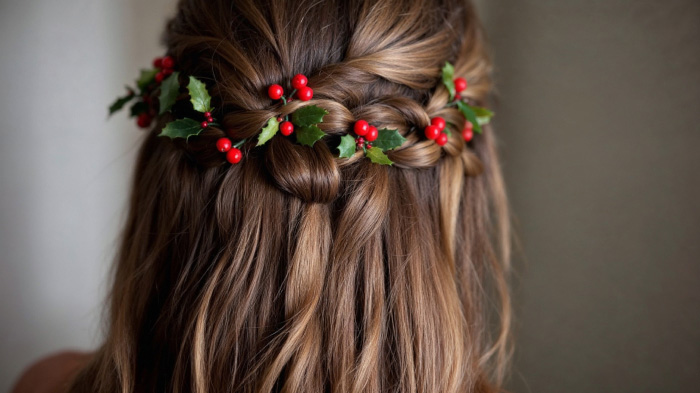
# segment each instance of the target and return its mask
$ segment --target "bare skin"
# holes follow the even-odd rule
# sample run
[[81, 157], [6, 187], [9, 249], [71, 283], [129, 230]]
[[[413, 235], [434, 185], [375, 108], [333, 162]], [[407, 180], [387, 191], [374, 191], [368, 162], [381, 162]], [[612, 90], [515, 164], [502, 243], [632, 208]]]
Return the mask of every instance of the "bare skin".
[[77, 374], [80, 369], [89, 361], [92, 355], [91, 353], [71, 352], [67, 351], [51, 355], [36, 362], [25, 371], [14, 387], [11, 393], [66, 393], [70, 383]]

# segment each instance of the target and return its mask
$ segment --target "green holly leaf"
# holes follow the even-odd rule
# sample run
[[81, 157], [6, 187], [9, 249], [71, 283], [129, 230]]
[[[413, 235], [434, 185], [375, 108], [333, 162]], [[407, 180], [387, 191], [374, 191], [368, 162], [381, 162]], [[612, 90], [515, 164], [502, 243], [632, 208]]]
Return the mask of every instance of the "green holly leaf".
[[481, 126], [490, 123], [491, 118], [495, 115], [494, 114], [493, 112], [485, 108], [481, 107], [472, 106], [471, 108], [474, 112], [476, 116], [478, 124]]
[[130, 101], [136, 97], [136, 95], [132, 92], [131, 91], [128, 95], [118, 98], [109, 108], [109, 114], [110, 116], [114, 114], [116, 112], [120, 110]]
[[493, 112], [483, 107], [471, 106], [472, 111], [473, 110], [477, 117], [489, 117], [489, 118], [494, 116]]
[[327, 134], [315, 125], [310, 125], [308, 126], [303, 126], [295, 129], [297, 143], [311, 147], [315, 144], [314, 143], [322, 138]]
[[352, 135], [348, 134], [341, 137], [341, 141], [338, 147], [339, 153], [339, 158], [349, 158], [353, 156], [356, 151], [356, 146], [355, 139]]
[[295, 126], [300, 127], [315, 125], [323, 121], [323, 117], [329, 113], [324, 109], [314, 105], [310, 105], [301, 108], [295, 111], [292, 115], [292, 122]]
[[377, 139], [375, 141], [371, 142], [374, 147], [378, 147], [385, 151], [391, 150], [398, 147], [402, 145], [406, 140], [396, 129], [390, 129], [384, 128], [379, 130]]
[[278, 131], [280, 122], [278, 122], [276, 117], [271, 117], [268, 121], [267, 125], [263, 128], [261, 133], [258, 136], [258, 142], [256, 146], [260, 146], [264, 144], [274, 136]]
[[137, 81], [137, 85], [141, 91], [142, 91], [152, 83], [155, 81], [155, 77], [159, 70], [154, 68], [152, 69], [142, 69], [140, 75]]
[[180, 86], [179, 83], [179, 72], [175, 72], [163, 81], [161, 85], [161, 89], [159, 97], [159, 106], [160, 104], [159, 114], [163, 115], [162, 114], [170, 110], [175, 103], [178, 95]]
[[448, 90], [450, 95], [450, 101], [452, 101], [456, 95], [456, 91], [454, 83], [454, 67], [451, 63], [447, 62], [446, 63], [442, 70], [442, 79], [443, 83]]
[[149, 108], [147, 104], [145, 102], [141, 101], [136, 101], [130, 108], [130, 116], [132, 117], [136, 117], [143, 113], [148, 112]]
[[458, 101], [457, 104], [458, 109], [460, 110], [467, 120], [468, 120], [472, 123], [474, 132], [478, 133], [482, 132], [481, 126], [477, 118], [477, 116], [473, 109], [467, 104], [461, 101]]
[[189, 78], [189, 83], [187, 87], [191, 97], [191, 101], [195, 110], [202, 113], [211, 112], [211, 97], [209, 94], [205, 84], [196, 78], [191, 76]]
[[477, 122], [479, 126], [483, 126], [490, 123], [490, 118], [486, 117], [478, 117], [477, 115]]
[[379, 147], [374, 146], [366, 151], [366, 155], [372, 162], [376, 164], [387, 165], [392, 165], [393, 163]]
[[158, 136], [166, 136], [172, 139], [179, 138], [183, 138], [187, 139], [191, 136], [200, 134], [203, 130], [201, 123], [189, 118], [184, 118], [167, 123], [166, 125]]

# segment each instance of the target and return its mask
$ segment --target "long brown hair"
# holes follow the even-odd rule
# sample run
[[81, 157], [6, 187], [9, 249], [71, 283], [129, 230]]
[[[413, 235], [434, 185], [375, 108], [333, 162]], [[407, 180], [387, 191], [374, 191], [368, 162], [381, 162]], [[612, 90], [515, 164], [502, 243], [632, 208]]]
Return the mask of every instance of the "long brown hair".
[[[183, 73], [196, 76], [208, 83], [222, 125], [184, 143], [157, 137], [157, 127], [145, 137], [136, 166], [128, 218], [116, 262], [106, 341], [73, 384], [72, 392], [489, 392], [498, 390], [508, 354], [509, 299], [507, 290], [508, 224], [504, 191], [490, 126], [469, 145], [455, 135], [444, 148], [420, 136], [431, 117], [441, 116], [454, 125], [465, 123], [457, 109], [446, 107], [448, 93], [440, 82], [440, 68], [449, 60], [470, 83], [466, 96], [482, 105], [490, 89], [490, 63], [485, 52], [482, 29], [469, 0], [182, 0], [166, 31], [165, 44]], [[212, 142], [225, 134], [236, 140], [256, 135], [270, 117], [288, 114], [309, 103], [329, 110], [320, 128], [331, 135], [311, 148], [295, 144], [279, 134], [261, 148], [246, 143], [242, 163], [228, 166]], [[362, 157], [338, 159], [332, 141], [349, 130], [358, 118], [381, 127], [397, 128], [408, 142], [389, 154], [394, 166], [377, 165]], [[307, 75], [316, 95], [310, 103], [294, 101], [281, 108], [266, 97], [266, 86], [287, 81], [298, 72]]]

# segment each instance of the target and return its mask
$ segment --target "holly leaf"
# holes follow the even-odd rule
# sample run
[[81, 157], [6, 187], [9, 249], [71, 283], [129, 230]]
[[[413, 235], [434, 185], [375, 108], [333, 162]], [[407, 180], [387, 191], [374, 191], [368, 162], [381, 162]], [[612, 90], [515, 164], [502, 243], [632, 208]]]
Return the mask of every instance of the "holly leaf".
[[189, 83], [187, 87], [191, 97], [191, 101], [195, 110], [202, 113], [211, 112], [211, 97], [209, 94], [205, 84], [196, 78], [190, 75], [189, 79]]
[[482, 126], [489, 123], [494, 114], [493, 112], [485, 108], [481, 107], [472, 106], [471, 108], [474, 112], [476, 116], [478, 124]]
[[130, 101], [136, 97], [136, 95], [132, 92], [131, 91], [128, 95], [118, 98], [109, 108], [109, 114], [110, 116], [114, 114], [116, 112], [120, 110]]
[[479, 126], [482, 126], [490, 123], [490, 118], [488, 117], [481, 117], [477, 116], [477, 122]]
[[329, 112], [324, 109], [314, 105], [310, 105], [301, 108], [295, 111], [292, 115], [292, 122], [295, 126], [300, 127], [315, 125], [323, 121], [323, 116], [327, 115]]
[[378, 147], [385, 151], [391, 150], [398, 147], [402, 145], [406, 140], [396, 129], [390, 129], [384, 128], [379, 130], [377, 139], [375, 141], [371, 142], [374, 147]]
[[163, 115], [162, 114], [170, 110], [175, 103], [178, 95], [180, 86], [179, 83], [179, 72], [175, 72], [163, 81], [161, 85], [161, 89], [159, 97], [159, 106], [160, 104], [159, 114]]
[[152, 69], [142, 69], [140, 75], [137, 81], [137, 85], [142, 92], [150, 84], [155, 81], [155, 77], [159, 70], [154, 68]]
[[489, 118], [494, 116], [493, 112], [483, 107], [471, 106], [472, 111], [473, 110], [477, 117], [489, 117]]
[[197, 135], [204, 129], [201, 127], [201, 123], [189, 118], [184, 118], [167, 123], [166, 125], [158, 136], [166, 136], [172, 139], [179, 138], [183, 138], [188, 139], [190, 136]]
[[467, 120], [468, 120], [472, 123], [474, 132], [478, 133], [482, 132], [481, 126], [477, 118], [477, 116], [473, 109], [467, 104], [461, 101], [458, 101], [457, 104], [458, 109], [460, 110]]
[[456, 95], [456, 91], [454, 83], [454, 67], [450, 62], [446, 62], [442, 70], [442, 79], [443, 83], [448, 90], [450, 95], [450, 101], [452, 101]]
[[141, 101], [136, 101], [130, 108], [130, 116], [135, 117], [136, 117], [143, 113], [148, 112], [149, 108], [148, 106], [145, 102]]
[[308, 126], [303, 126], [295, 130], [297, 143], [311, 147], [313, 146], [315, 142], [322, 138], [327, 134], [315, 125], [310, 125]]
[[338, 144], [338, 149], [340, 153], [338, 158], [349, 158], [354, 155], [356, 151], [356, 146], [355, 139], [352, 135], [348, 134], [341, 137], [341, 141], [339, 145]]
[[376, 164], [387, 165], [392, 165], [393, 163], [379, 147], [374, 146], [368, 150], [367, 149], [366, 155], [372, 162]]
[[267, 126], [263, 127], [262, 132], [258, 136], [258, 142], [256, 146], [260, 146], [264, 144], [274, 136], [278, 131], [280, 122], [278, 122], [276, 117], [273, 117], [268, 120]]

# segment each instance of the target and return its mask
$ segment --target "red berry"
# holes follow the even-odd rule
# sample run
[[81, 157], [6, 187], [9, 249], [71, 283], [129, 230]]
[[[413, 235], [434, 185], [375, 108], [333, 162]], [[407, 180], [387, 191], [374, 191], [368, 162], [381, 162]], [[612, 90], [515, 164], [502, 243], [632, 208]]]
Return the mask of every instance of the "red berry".
[[307, 85], [308, 81], [307, 77], [302, 74], [298, 74], [293, 77], [292, 82], [292, 86], [293, 88], [298, 90]]
[[468, 86], [467, 81], [463, 78], [459, 77], [461, 78], [458, 78], [454, 79], [455, 90], [458, 92], [460, 92], [464, 91], [467, 87]]
[[210, 123], [214, 122], [214, 121], [213, 117], [207, 117], [206, 121]]
[[204, 115], [205, 118], [211, 117], [212, 116], [211, 112], [205, 112]]
[[165, 75], [163, 76], [168, 76], [172, 74], [175, 71], [171, 68], [164, 68], [162, 71], [162, 73]]
[[473, 136], [473, 131], [474, 130], [465, 128], [462, 132], [462, 135], [465, 141], [468, 142], [472, 140]]
[[356, 143], [360, 145], [365, 143], [365, 139], [364, 138], [360, 136], [361, 137], [356, 138]]
[[272, 84], [268, 89], [268, 95], [271, 99], [275, 100], [279, 100], [283, 95], [284, 93], [283, 87], [277, 84]]
[[201, 123], [201, 127], [203, 128], [207, 128], [209, 125], [210, 124], [206, 121], [204, 121]]
[[367, 121], [363, 120], [357, 120], [359, 121], [355, 122], [354, 127], [353, 129], [355, 134], [359, 136], [363, 136], [366, 135], [369, 129], [369, 125]]
[[430, 125], [425, 128], [424, 132], [427, 139], [434, 140], [439, 137], [437, 136], [440, 134], [440, 130], [434, 125]]
[[242, 157], [242, 153], [238, 148], [232, 147], [226, 154], [226, 158], [229, 163], [234, 164], [235, 164], [241, 161]]
[[294, 130], [294, 127], [292, 123], [288, 121], [285, 121], [280, 124], [280, 131], [284, 136], [288, 136], [292, 134]]
[[162, 66], [162, 61], [163, 59], [159, 57], [158, 57], [153, 60], [153, 66], [156, 68], [161, 68]]
[[445, 120], [441, 117], [436, 117], [431, 119], [431, 125], [437, 126], [436, 127], [440, 130], [438, 131], [443, 131], [445, 128], [446, 124]]
[[438, 145], [443, 146], [448, 142], [448, 136], [447, 134], [443, 132], [437, 137], [436, 142]]
[[162, 67], [167, 69], [169, 68], [173, 68], [175, 64], [173, 58], [169, 56], [167, 56], [162, 59]]
[[304, 86], [299, 89], [298, 90], [296, 96], [302, 101], [308, 101], [312, 99], [313, 95], [313, 91], [310, 87], [306, 86]]
[[465, 129], [473, 130], [473, 123], [472, 125], [471, 121], [467, 120], [465, 123]]
[[230, 150], [232, 146], [232, 143], [230, 139], [223, 137], [219, 139], [218, 139], [216, 143], [216, 147], [218, 151], [224, 153]]
[[137, 123], [139, 127], [144, 128], [148, 128], [146, 127], [150, 126], [152, 120], [151, 116], [147, 113], [142, 113], [138, 116], [137, 121]]
[[369, 129], [365, 137], [368, 142], [371, 142], [377, 139], [378, 135], [378, 129], [374, 126], [369, 126]]
[[368, 144], [367, 142], [366, 147], [368, 149], [372, 148], [372, 146], [369, 142]]
[[278, 123], [280, 123], [284, 120], [283, 117], [277, 117], [276, 119]]
[[161, 71], [162, 72], [158, 72], [155, 77], [156, 82], [161, 83], [163, 80], [165, 76], [163, 72]]

